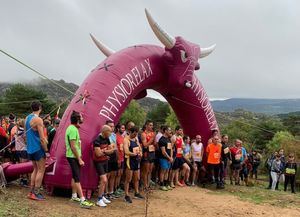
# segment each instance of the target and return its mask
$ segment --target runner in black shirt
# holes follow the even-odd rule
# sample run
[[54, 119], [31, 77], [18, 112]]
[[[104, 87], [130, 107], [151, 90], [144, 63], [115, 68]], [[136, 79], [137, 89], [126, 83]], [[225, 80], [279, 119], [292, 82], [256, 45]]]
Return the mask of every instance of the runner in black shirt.
[[168, 172], [171, 166], [171, 164], [173, 161], [173, 156], [172, 145], [170, 140], [171, 134], [171, 129], [168, 127], [166, 126], [162, 128], [162, 131], [163, 135], [160, 139], [158, 143], [160, 152], [159, 153], [159, 160], [161, 169], [160, 172], [160, 189], [164, 191], [170, 190], [170, 188], [167, 188]]

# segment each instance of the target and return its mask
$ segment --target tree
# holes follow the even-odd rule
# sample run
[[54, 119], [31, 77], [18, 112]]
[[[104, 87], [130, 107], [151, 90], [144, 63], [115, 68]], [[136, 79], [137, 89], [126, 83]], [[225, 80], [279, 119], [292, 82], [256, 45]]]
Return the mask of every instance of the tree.
[[[55, 103], [47, 98], [47, 96], [45, 93], [38, 91], [34, 89], [21, 84], [15, 84], [5, 91], [3, 99], [3, 103], [6, 103], [1, 105], [0, 106], [0, 110], [5, 114], [13, 113], [18, 116], [24, 116], [31, 112], [30, 105], [30, 101], [38, 100], [42, 102], [43, 106], [43, 113], [46, 114], [50, 112], [51, 110], [55, 108]], [[18, 103], [23, 101], [27, 101], [29, 102], [20, 103]]]
[[253, 128], [249, 125], [244, 123], [248, 123], [246, 121], [242, 119], [238, 119], [233, 121], [222, 129], [222, 134], [226, 134], [228, 135], [231, 142], [233, 143], [235, 139], [239, 139], [243, 141], [247, 146], [252, 146], [254, 140], [251, 134], [251, 131], [253, 131]]
[[167, 103], [159, 102], [157, 106], [152, 109], [147, 115], [147, 119], [149, 119], [153, 121], [156, 125], [163, 124], [165, 123], [165, 120], [168, 115], [170, 112], [170, 108], [168, 104]]
[[120, 119], [121, 124], [122, 123], [126, 123], [128, 121], [133, 121], [137, 127], [142, 127], [145, 122], [146, 117], [146, 113], [142, 107], [134, 100], [132, 100], [128, 107], [127, 107], [125, 111], [122, 115]]
[[295, 138], [290, 132], [286, 131], [280, 131], [275, 134], [272, 140], [268, 142], [266, 146], [269, 154], [279, 150], [281, 148], [283, 148], [286, 154], [292, 153], [295, 154], [297, 159], [299, 159], [300, 157], [300, 141]]
[[167, 125], [173, 129], [177, 128], [176, 127], [176, 126], [180, 125], [176, 115], [172, 108], [170, 106], [169, 108], [170, 112], [168, 114], [165, 120], [166, 125]]
[[251, 131], [252, 137], [255, 142], [255, 145], [257, 149], [263, 150], [266, 148], [266, 144], [270, 141], [277, 132], [285, 130], [285, 128], [280, 120], [272, 118], [267, 118], [262, 120], [261, 120], [253, 124], [258, 127], [255, 128]]
[[290, 115], [289, 115], [282, 120], [283, 123], [287, 128], [294, 136], [299, 135], [300, 135], [300, 114], [292, 114]]

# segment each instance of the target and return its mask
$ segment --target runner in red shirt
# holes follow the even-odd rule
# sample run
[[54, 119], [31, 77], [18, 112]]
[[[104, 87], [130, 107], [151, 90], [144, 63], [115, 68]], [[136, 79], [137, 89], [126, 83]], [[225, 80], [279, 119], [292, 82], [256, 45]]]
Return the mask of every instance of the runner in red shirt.
[[121, 124], [117, 124], [116, 127], [116, 139], [118, 151], [118, 170], [115, 182], [115, 193], [119, 195], [123, 194], [124, 192], [120, 187], [120, 181], [123, 174], [124, 168], [124, 139], [123, 134], [125, 131], [125, 125]]

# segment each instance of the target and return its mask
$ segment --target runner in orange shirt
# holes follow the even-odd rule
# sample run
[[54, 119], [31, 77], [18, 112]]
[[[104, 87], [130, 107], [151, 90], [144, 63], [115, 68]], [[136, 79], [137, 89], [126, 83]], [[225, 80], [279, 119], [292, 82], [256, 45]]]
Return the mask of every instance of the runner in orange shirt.
[[220, 178], [220, 172], [219, 174], [220, 168], [220, 162], [221, 156], [222, 146], [219, 141], [220, 141], [218, 136], [214, 136], [212, 140], [212, 143], [209, 144], [206, 149], [207, 154], [207, 158], [208, 168], [210, 175], [211, 178], [212, 176], [212, 181], [216, 183], [217, 187], [216, 185], [217, 189], [225, 188], [221, 185]]

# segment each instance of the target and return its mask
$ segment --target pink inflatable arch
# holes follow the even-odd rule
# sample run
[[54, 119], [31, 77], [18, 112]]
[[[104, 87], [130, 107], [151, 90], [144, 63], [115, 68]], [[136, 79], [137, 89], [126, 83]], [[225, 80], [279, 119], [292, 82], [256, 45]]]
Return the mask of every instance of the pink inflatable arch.
[[97, 47], [108, 57], [92, 71], [76, 92], [76, 97], [72, 100], [63, 117], [61, 123], [54, 140], [51, 150], [51, 157], [56, 159], [53, 170], [45, 174], [45, 182], [50, 192], [55, 187], [70, 188], [71, 176], [71, 171], [65, 156], [65, 131], [70, 122], [70, 115], [73, 110], [81, 112], [84, 118], [84, 122], [79, 130], [81, 135], [83, 159], [86, 163], [82, 170], [82, 185], [89, 197], [92, 190], [96, 189], [98, 184], [98, 180], [95, 169], [92, 162], [91, 151], [91, 145], [93, 141], [99, 133], [102, 125], [108, 120], [118, 121], [121, 115], [132, 99], [144, 98], [147, 94], [147, 89], [152, 89], [160, 93], [168, 102], [174, 110], [185, 133], [192, 137], [197, 134], [201, 134], [205, 143], [210, 136], [212, 129], [218, 128], [212, 107], [205, 91], [200, 82], [194, 74], [194, 71], [199, 69], [198, 59], [206, 56], [212, 52], [215, 45], [208, 48], [201, 48], [197, 45], [187, 41], [180, 37], [174, 38], [161, 29], [146, 9], [146, 15], [149, 23], [153, 31], [159, 40], [164, 44], [165, 48], [153, 45], [137, 45], [129, 47], [118, 52], [113, 51], [92, 37]]

